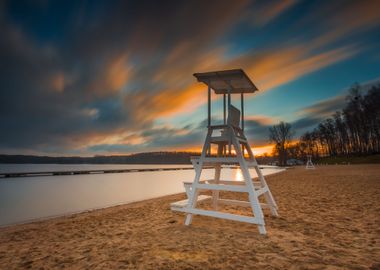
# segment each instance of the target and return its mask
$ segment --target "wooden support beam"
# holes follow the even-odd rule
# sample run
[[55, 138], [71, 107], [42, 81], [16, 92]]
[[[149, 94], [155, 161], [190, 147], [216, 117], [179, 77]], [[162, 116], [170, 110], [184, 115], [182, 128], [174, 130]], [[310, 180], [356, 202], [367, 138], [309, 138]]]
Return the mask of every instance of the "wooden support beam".
[[208, 127], [212, 126], [211, 125], [211, 88], [212, 87], [208, 86]]
[[[244, 135], [244, 95], [245, 94], [241, 93], [241, 128]], [[245, 147], [243, 143], [241, 146], [242, 148], [242, 152], [244, 158], [245, 155]]]
[[[230, 118], [230, 114], [231, 102], [231, 87], [229, 87], [228, 90], [228, 118]], [[229, 138], [228, 143], [228, 155], [231, 156], [232, 154], [231, 149], [232, 151], [231, 146], [231, 141]]]
[[229, 116], [231, 104], [231, 92], [229, 88], [228, 95], [228, 109], [227, 107], [228, 111], [228, 116]]
[[224, 119], [223, 117], [224, 121], [224, 125], [228, 124], [226, 122], [226, 94], [223, 94], [223, 113]]
[[242, 131], [244, 131], [244, 95], [245, 94], [241, 93], [241, 121]]
[[268, 192], [268, 187], [266, 186], [257, 190], [256, 191], [257, 196], [260, 196], [265, 193]]

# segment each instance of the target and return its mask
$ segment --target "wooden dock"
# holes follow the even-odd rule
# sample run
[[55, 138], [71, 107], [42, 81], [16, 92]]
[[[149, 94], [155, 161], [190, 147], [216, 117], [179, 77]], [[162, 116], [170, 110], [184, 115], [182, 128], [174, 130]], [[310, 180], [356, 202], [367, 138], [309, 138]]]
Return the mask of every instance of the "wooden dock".
[[146, 172], [161, 171], [165, 171], [188, 170], [193, 170], [193, 167], [182, 167], [180, 168], [153, 168], [131, 169], [117, 169], [95, 170], [82, 170], [52, 171], [30, 172], [0, 172], [0, 178], [8, 178], [25, 177], [48, 176], [65, 176], [76, 175], [97, 174], [120, 173]]
[[[193, 170], [193, 167], [185, 167], [173, 168], [169, 167], [167, 168], [152, 168], [130, 169], [116, 169], [94, 170], [78, 170], [56, 171], [51, 171], [29, 172], [0, 172], [0, 180], [6, 178], [32, 177], [43, 176], [68, 176], [77, 175], [98, 174], [121, 173], [145, 172], [169, 171], [186, 170]], [[264, 165], [260, 166], [261, 169], [266, 168], [271, 168], [276, 166], [267, 166]], [[235, 169], [239, 168], [236, 166], [228, 166], [228, 168]], [[215, 168], [211, 166], [207, 166], [203, 169], [210, 169]]]

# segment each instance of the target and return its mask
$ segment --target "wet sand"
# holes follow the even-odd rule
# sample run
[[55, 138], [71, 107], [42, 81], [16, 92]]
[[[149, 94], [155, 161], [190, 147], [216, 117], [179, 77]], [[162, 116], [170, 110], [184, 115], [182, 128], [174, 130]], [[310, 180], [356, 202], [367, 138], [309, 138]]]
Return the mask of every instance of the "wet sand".
[[[156, 199], [27, 224], [0, 228], [0, 269], [59, 269], [63, 268], [72, 269], [380, 269], [380, 165], [340, 165], [335, 166], [320, 166], [315, 170], [306, 170], [301, 166], [266, 178], [279, 207], [280, 217], [271, 217], [267, 211], [265, 216], [267, 236], [260, 235], [255, 225], [200, 216], [195, 216], [192, 225], [188, 227], [183, 225], [184, 214], [170, 211], [169, 203], [186, 198], [184, 194], [174, 195]], [[245, 214], [249, 213], [249, 209], [229, 207], [229, 211]], [[232, 194], [229, 198], [239, 198], [240, 194]]]

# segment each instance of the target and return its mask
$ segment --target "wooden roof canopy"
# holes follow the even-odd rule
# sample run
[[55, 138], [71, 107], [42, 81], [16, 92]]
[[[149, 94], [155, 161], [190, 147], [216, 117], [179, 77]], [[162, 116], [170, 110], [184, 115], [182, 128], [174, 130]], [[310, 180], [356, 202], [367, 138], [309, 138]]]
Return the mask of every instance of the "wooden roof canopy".
[[230, 89], [230, 94], [234, 94], [253, 93], [258, 90], [258, 89], [242, 69], [233, 69], [231, 70], [227, 70], [210, 72], [200, 73], [195, 73], [193, 74], [199, 82], [203, 82], [204, 83], [214, 90], [216, 94], [228, 94]]
[[[241, 127], [244, 132], [244, 94], [249, 93], [253, 93], [259, 90], [258, 89], [242, 69], [231, 69], [233, 70], [212, 71], [214, 72], [195, 73], [193, 74], [199, 82], [202, 82], [208, 86], [208, 128], [212, 127], [211, 126], [211, 89], [213, 89], [216, 94], [223, 94], [223, 121], [225, 126], [230, 120], [235, 119], [235, 127], [240, 125], [236, 120], [240, 117], [236, 115], [241, 115]], [[236, 107], [232, 106], [231, 101], [231, 94], [240, 94], [241, 98], [241, 112]], [[229, 120], [227, 122], [227, 111]]]

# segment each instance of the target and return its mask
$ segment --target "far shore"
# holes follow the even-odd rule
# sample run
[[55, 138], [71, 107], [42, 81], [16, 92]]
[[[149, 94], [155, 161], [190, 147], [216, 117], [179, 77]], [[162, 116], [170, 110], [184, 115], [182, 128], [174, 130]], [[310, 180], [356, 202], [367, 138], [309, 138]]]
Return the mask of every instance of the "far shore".
[[[278, 205], [280, 217], [273, 217], [266, 213], [265, 218], [268, 236], [260, 235], [255, 225], [199, 216], [195, 216], [192, 226], [183, 226], [184, 214], [170, 211], [170, 203], [185, 198], [185, 194], [179, 194], [46, 220], [0, 228], [0, 269], [22, 269], [26, 268], [39, 269], [64, 268], [73, 269], [197, 269], [380, 269], [380, 263], [380, 176], [380, 165], [330, 165], [328, 166], [317, 166], [315, 170], [305, 170], [304, 166], [266, 177]], [[247, 209], [230, 206], [227, 210], [237, 213], [247, 213]], [[221, 194], [230, 198], [238, 198], [242, 195]]]

